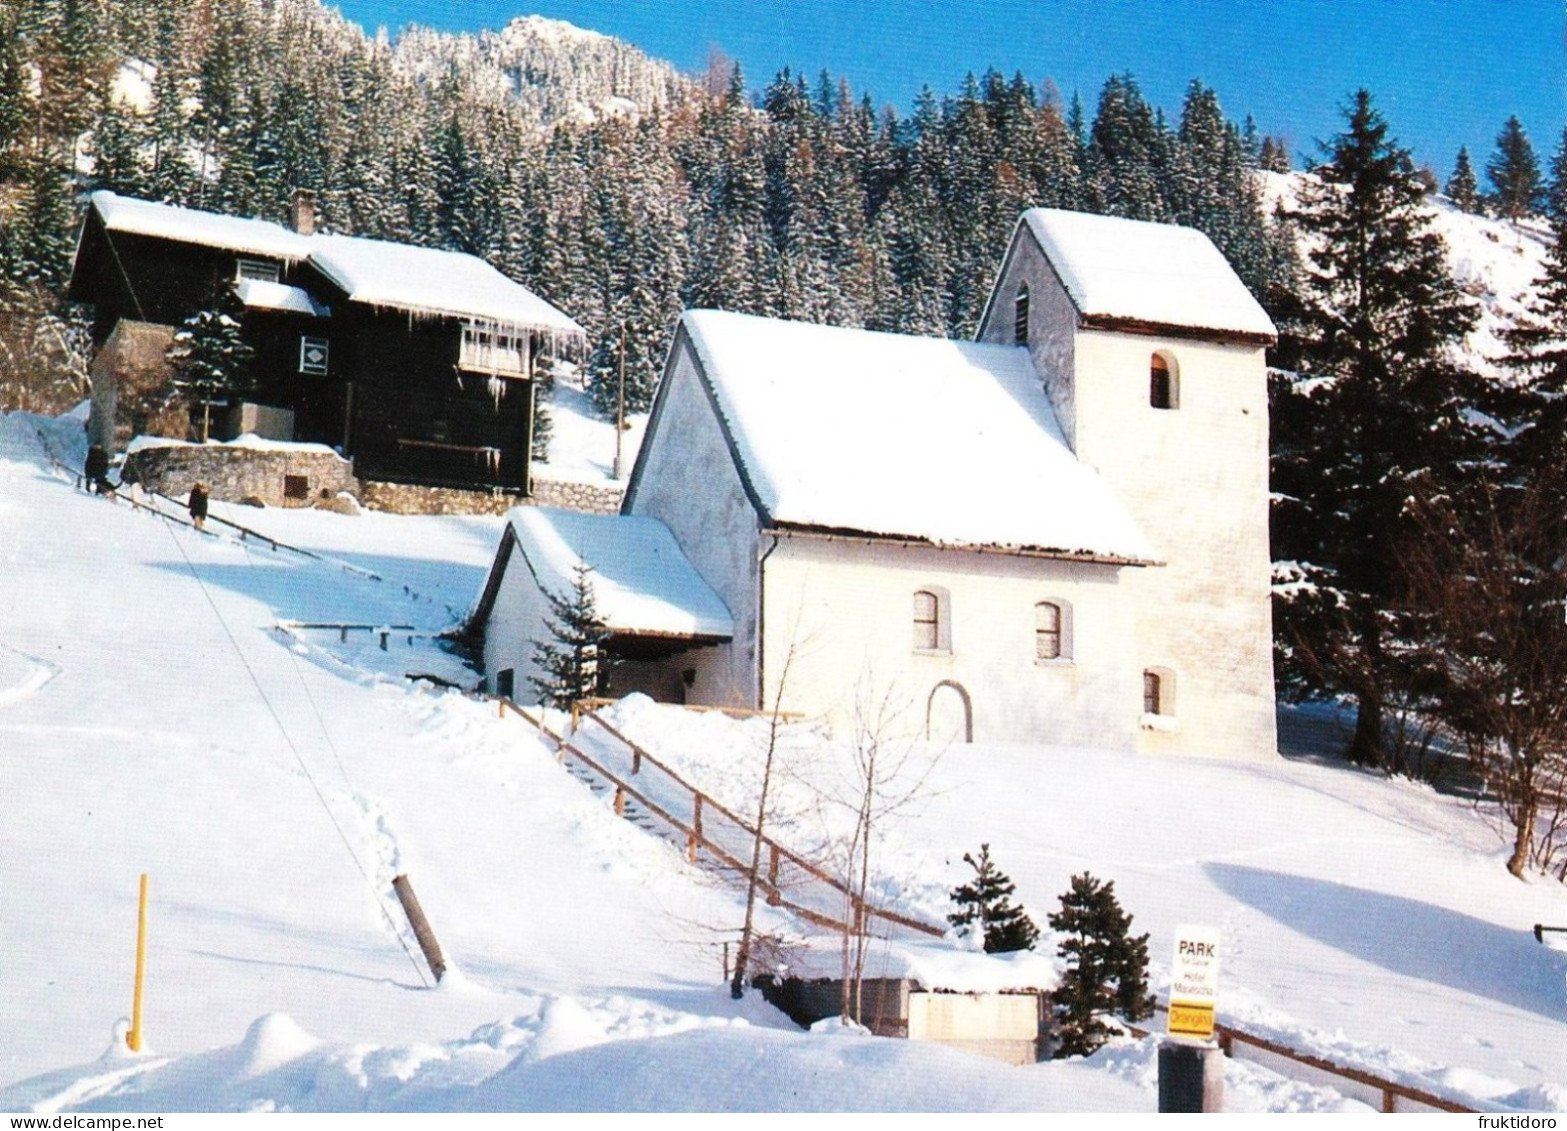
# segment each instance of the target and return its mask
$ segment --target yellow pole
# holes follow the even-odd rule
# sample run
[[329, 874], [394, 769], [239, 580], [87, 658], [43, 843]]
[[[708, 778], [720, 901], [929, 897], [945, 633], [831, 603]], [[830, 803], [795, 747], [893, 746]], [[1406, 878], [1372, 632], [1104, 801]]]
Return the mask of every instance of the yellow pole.
[[142, 1011], [145, 957], [148, 875], [142, 872], [140, 879], [138, 926], [132, 1025], [127, 1037], [128, 1048], [134, 1052], [142, 1051]]

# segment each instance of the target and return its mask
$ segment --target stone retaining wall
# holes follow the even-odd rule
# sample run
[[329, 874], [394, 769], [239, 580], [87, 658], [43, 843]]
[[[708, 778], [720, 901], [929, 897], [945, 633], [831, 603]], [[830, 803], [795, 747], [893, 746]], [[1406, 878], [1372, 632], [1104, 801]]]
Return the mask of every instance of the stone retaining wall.
[[536, 505], [554, 507], [601, 514], [614, 514], [619, 512], [624, 491], [622, 486], [607, 486], [559, 480], [551, 480], [535, 477], [533, 483], [533, 496], [531, 501]]
[[212, 499], [233, 502], [258, 500], [267, 506], [306, 508], [341, 492], [358, 493], [351, 463], [327, 449], [260, 449], [219, 444], [143, 447], [126, 456], [123, 477], [175, 498], [186, 494], [198, 480], [206, 484]]
[[391, 513], [414, 515], [502, 514], [524, 501], [513, 494], [365, 480], [361, 482], [359, 498], [364, 505], [372, 509]]
[[173, 444], [139, 449], [126, 457], [126, 477], [170, 496], [183, 496], [197, 480], [206, 483], [213, 499], [235, 502], [255, 499], [268, 506], [293, 507], [324, 505], [343, 491], [353, 495], [367, 508], [391, 513], [432, 515], [503, 514], [514, 506], [534, 504], [602, 514], [618, 513], [624, 490], [620, 487], [536, 478], [531, 500], [513, 494], [355, 479], [351, 462], [326, 449], [292, 448], [259, 448], [222, 444]]

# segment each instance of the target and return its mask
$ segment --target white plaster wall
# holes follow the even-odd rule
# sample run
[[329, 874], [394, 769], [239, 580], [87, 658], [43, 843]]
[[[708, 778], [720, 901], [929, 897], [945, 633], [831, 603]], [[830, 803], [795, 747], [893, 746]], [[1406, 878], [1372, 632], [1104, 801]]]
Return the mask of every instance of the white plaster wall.
[[547, 621], [548, 605], [520, 548], [513, 546], [484, 630], [484, 668], [488, 689], [495, 691], [498, 672], [511, 667], [515, 672], [515, 698], [518, 703], [529, 704], [538, 702], [538, 694], [530, 680], [543, 674], [531, 660], [535, 641], [551, 639]]
[[[825, 717], [842, 734], [852, 725], [856, 695], [888, 696], [902, 708], [896, 731], [901, 734], [923, 733], [927, 703], [934, 688], [946, 679], [960, 683], [970, 695], [975, 742], [1032, 742], [1133, 750], [1138, 742], [1142, 668], [1132, 647], [1136, 616], [1125, 589], [1139, 569], [873, 542], [797, 536], [783, 539], [767, 563], [764, 595], [767, 629], [765, 669], [770, 702], [788, 663], [783, 707]], [[948, 591], [951, 647], [945, 655], [916, 652], [913, 645], [913, 593], [932, 584]], [[1073, 649], [1070, 660], [1035, 661], [1035, 604], [1046, 599], [1071, 606]]]
[[[1077, 338], [1075, 388], [1077, 455], [1102, 475], [1169, 564], [1127, 576], [1126, 593], [1138, 609], [1135, 640], [1140, 667], [1166, 666], [1176, 674], [1175, 732], [1141, 731], [1141, 749], [1238, 758], [1271, 757], [1276, 751], [1272, 657], [1268, 523], [1268, 415], [1262, 347], [1082, 330]], [[1176, 361], [1178, 408], [1163, 411], [1149, 406], [1149, 364], [1156, 349]]]
[[1029, 283], [1029, 349], [1031, 358], [1041, 378], [1069, 446], [1076, 450], [1074, 376], [1077, 313], [1031, 233], [1024, 226], [1007, 254], [987, 318], [977, 334], [980, 341], [1014, 345], [1015, 302], [1021, 283]]
[[962, 1041], [1003, 1039], [1032, 1041], [1038, 1038], [1040, 1006], [1039, 998], [1033, 994], [982, 993], [978, 994], [935, 993], [916, 991], [909, 995], [908, 1037], [915, 1040]]
[[758, 570], [759, 540], [756, 514], [748, 500], [687, 342], [681, 337], [663, 381], [668, 383], [660, 413], [643, 446], [645, 457], [634, 493], [628, 497], [624, 513], [654, 516], [665, 523], [694, 567], [726, 604], [735, 625], [732, 642], [690, 651], [677, 658], [680, 668], [695, 668], [697, 676], [686, 701], [706, 705], [757, 706]]

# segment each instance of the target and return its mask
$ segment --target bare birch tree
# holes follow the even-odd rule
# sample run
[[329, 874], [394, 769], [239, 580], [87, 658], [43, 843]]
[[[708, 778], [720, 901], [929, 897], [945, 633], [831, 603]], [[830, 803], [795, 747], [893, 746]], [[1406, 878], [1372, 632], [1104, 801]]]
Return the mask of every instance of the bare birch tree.
[[1548, 869], [1557, 847], [1552, 834], [1560, 824], [1567, 756], [1567, 522], [1562, 501], [1567, 469], [1559, 467], [1527, 484], [1480, 485], [1463, 500], [1427, 500], [1417, 511], [1422, 533], [1403, 554], [1407, 605], [1427, 620], [1429, 631], [1415, 647], [1425, 663], [1433, 714], [1460, 741], [1511, 828], [1513, 844], [1506, 868], [1520, 878], [1531, 865]]

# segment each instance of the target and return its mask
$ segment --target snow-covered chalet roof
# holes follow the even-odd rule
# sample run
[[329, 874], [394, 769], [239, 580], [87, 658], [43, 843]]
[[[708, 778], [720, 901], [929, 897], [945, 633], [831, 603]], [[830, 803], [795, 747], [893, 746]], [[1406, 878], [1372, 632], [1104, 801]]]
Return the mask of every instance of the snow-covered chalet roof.
[[475, 256], [359, 237], [322, 234], [304, 236], [271, 221], [227, 216], [123, 197], [107, 191], [93, 192], [91, 202], [108, 232], [134, 234], [294, 262], [306, 261], [346, 293], [350, 301], [423, 315], [460, 318], [499, 327], [541, 331], [579, 339], [585, 333], [568, 315]]
[[90, 201], [108, 231], [153, 237], [295, 262], [308, 258], [310, 238], [302, 236], [279, 224], [259, 219], [228, 216], [120, 196], [106, 189], [91, 193]]
[[[1099, 476], [1075, 457], [1064, 438], [1026, 349], [824, 326], [716, 311], [687, 311], [680, 322], [712, 393], [748, 491], [774, 526], [869, 534], [941, 545], [1031, 552], [1093, 560], [1150, 563], [1160, 556]], [[649, 427], [650, 442], [679, 442], [657, 435], [657, 419]]]
[[310, 263], [345, 291], [351, 301], [433, 315], [455, 315], [483, 323], [550, 331], [572, 337], [584, 337], [584, 330], [566, 314], [475, 256], [377, 240], [331, 235], [311, 236]]
[[1084, 322], [1109, 328], [1170, 328], [1272, 342], [1278, 334], [1273, 323], [1221, 253], [1205, 234], [1192, 228], [1061, 210], [1037, 208], [1026, 211], [1020, 221], [1038, 242]]
[[[569, 600], [575, 589], [575, 570], [580, 563], [589, 566], [596, 609], [604, 625], [616, 634], [723, 640], [733, 638], [733, 621], [726, 606], [690, 563], [667, 528], [658, 520], [644, 516], [604, 515], [532, 506], [514, 508], [507, 515], [508, 528], [524, 560], [543, 590]], [[497, 569], [507, 568], [502, 549], [480, 602], [478, 616], [484, 615], [498, 585]]]

